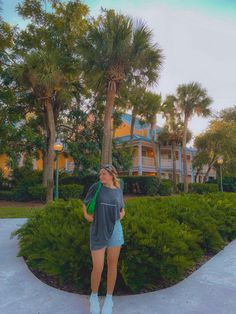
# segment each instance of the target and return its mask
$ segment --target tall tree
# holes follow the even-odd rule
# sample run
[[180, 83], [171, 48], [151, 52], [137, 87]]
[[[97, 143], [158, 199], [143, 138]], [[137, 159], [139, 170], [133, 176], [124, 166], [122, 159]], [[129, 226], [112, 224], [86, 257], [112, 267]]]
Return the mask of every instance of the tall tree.
[[[230, 121], [226, 121], [219, 119], [215, 119], [210, 122], [209, 127], [195, 138], [194, 145], [197, 149], [197, 153], [193, 161], [193, 165], [195, 169], [202, 170], [204, 165], [207, 165], [207, 169], [204, 176], [204, 182], [206, 182], [208, 178], [209, 173], [212, 168], [217, 168], [217, 160], [219, 156], [222, 156], [224, 161], [224, 174], [233, 175], [231, 174], [236, 173], [235, 161], [236, 149], [236, 127], [234, 122]], [[222, 115], [224, 114], [222, 111]]]
[[157, 131], [157, 113], [160, 113], [161, 109], [161, 95], [148, 91], [146, 91], [143, 98], [144, 108], [144, 113], [143, 111], [142, 116], [148, 124], [149, 122], [150, 124], [151, 140], [154, 157], [154, 161], [156, 172], [157, 177], [159, 172], [158, 170], [159, 166], [159, 165], [157, 153], [157, 145], [158, 140]]
[[88, 81], [93, 87], [101, 92], [106, 94], [106, 102], [104, 116], [104, 128], [102, 148], [102, 154], [101, 163], [111, 162], [112, 137], [111, 128], [113, 107], [115, 98], [118, 94], [120, 84], [131, 75], [139, 77], [141, 81], [145, 81], [147, 85], [154, 84], [159, 76], [159, 71], [162, 61], [162, 57], [161, 50], [152, 41], [152, 33], [143, 22], [135, 23], [130, 17], [117, 13], [113, 10], [103, 10], [97, 20], [93, 21], [85, 39], [80, 46], [83, 57], [85, 73]]
[[141, 85], [137, 85], [136, 81], [133, 80], [133, 81], [126, 84], [128, 85], [122, 88], [120, 100], [123, 101], [123, 108], [126, 103], [125, 110], [131, 110], [131, 118], [130, 133], [130, 137], [129, 141], [130, 149], [132, 153], [132, 159], [130, 164], [129, 175], [132, 175], [133, 167], [133, 162], [134, 152], [135, 150], [133, 144], [135, 130], [135, 126], [136, 118], [142, 114], [145, 110], [144, 109], [144, 102], [143, 100], [145, 92], [145, 87]]
[[184, 186], [184, 193], [188, 192], [188, 185], [187, 164], [186, 148], [187, 134], [188, 124], [190, 120], [194, 114], [205, 117], [209, 116], [211, 112], [210, 107], [212, 100], [207, 94], [207, 90], [203, 88], [198, 82], [192, 82], [188, 84], [183, 84], [178, 86], [176, 95], [177, 101], [177, 105], [181, 113], [183, 120], [184, 125], [183, 144], [183, 164]]
[[[166, 120], [165, 124], [163, 127], [159, 136], [161, 143], [166, 141], [170, 143], [171, 147], [172, 162], [173, 176], [173, 181], [175, 190], [177, 189], [176, 168], [176, 149], [177, 145], [182, 145], [183, 136], [184, 132], [184, 127], [182, 119], [181, 121], [181, 116], [179, 111], [177, 107], [177, 100], [175, 95], [167, 95], [167, 96], [162, 105], [163, 116]], [[190, 141], [192, 137], [190, 130], [187, 130], [187, 137], [186, 142]]]
[[78, 54], [76, 43], [83, 34], [87, 26], [87, 21], [85, 18], [88, 12], [88, 7], [77, 1], [71, 1], [67, 3], [62, 3], [58, 1], [52, 1], [52, 12], [44, 12], [44, 1], [38, 0], [24, 0], [22, 4], [17, 6], [17, 11], [22, 17], [30, 20], [25, 30], [20, 31], [15, 38], [15, 43], [14, 52], [16, 56], [17, 64], [13, 66], [13, 70], [16, 80], [24, 95], [31, 94], [33, 100], [31, 104], [32, 111], [40, 111], [43, 115], [44, 127], [46, 146], [43, 156], [44, 174], [44, 183], [47, 187], [47, 201], [53, 200], [53, 189], [54, 151], [53, 147], [56, 137], [56, 129], [58, 117], [61, 110], [64, 109], [71, 100], [70, 92], [76, 89], [76, 85], [80, 78], [80, 57]]

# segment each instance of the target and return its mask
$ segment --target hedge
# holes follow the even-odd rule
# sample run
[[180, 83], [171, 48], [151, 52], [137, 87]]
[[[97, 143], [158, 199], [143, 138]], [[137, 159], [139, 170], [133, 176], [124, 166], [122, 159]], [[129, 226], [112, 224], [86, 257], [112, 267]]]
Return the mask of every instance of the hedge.
[[[212, 183], [189, 183], [188, 186], [188, 192], [191, 193], [197, 193], [202, 194], [215, 192], [219, 191], [219, 188], [218, 184]], [[182, 183], [178, 183], [177, 186], [179, 192], [183, 192], [184, 190], [184, 183], [180, 182]]]

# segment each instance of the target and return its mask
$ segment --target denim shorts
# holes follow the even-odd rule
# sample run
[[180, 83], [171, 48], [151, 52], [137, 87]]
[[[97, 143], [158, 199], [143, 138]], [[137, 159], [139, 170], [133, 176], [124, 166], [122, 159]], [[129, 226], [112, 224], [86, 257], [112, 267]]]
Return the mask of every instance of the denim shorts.
[[[104, 248], [109, 247], [120, 246], [124, 244], [125, 243], [124, 240], [123, 229], [119, 218], [118, 220], [116, 220], [112, 234], [108, 241], [106, 246], [102, 247]], [[90, 239], [90, 251], [91, 249], [91, 237]]]
[[107, 247], [109, 247], [120, 246], [124, 244], [124, 240], [123, 229], [120, 220], [118, 219], [115, 224], [114, 227], [114, 229], [110, 239], [108, 241]]

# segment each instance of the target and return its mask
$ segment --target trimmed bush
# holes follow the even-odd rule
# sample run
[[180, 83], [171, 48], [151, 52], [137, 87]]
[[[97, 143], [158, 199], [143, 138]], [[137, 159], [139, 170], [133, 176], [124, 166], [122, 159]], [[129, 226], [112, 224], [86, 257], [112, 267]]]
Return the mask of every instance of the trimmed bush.
[[[85, 178], [79, 178], [81, 177], [70, 175], [68, 175], [61, 178], [59, 176], [59, 186], [61, 185], [78, 184], [84, 186], [84, 188], [81, 198], [83, 198], [85, 197], [87, 192], [91, 185], [99, 180], [99, 177], [94, 175], [83, 177]], [[122, 190], [124, 190], [124, 181], [123, 179], [118, 177], [119, 180], [120, 178], [120, 185]]]
[[223, 182], [223, 190], [226, 192], [236, 192], [236, 177], [231, 176], [231, 177], [229, 176], [227, 177], [223, 177], [222, 184]]
[[219, 191], [219, 189], [218, 184], [213, 184], [199, 183], [189, 183], [189, 192], [192, 193], [197, 193], [202, 194], [215, 192]]
[[61, 178], [59, 176], [59, 186], [62, 185], [76, 184], [84, 186], [82, 197], [83, 198], [85, 197], [88, 190], [91, 185], [99, 180], [99, 177], [96, 175], [92, 175], [81, 178], [77, 176], [72, 175], [68, 175]]
[[159, 188], [160, 184], [160, 180], [158, 177], [154, 176], [122, 176], [124, 177], [120, 177], [124, 180], [124, 193], [134, 194], [151, 195], [157, 195], [158, 193]]
[[174, 190], [173, 182], [170, 180], [166, 179], [162, 179], [159, 186], [158, 190], [158, 194], [162, 196], [165, 196], [173, 194]]
[[[203, 194], [217, 192], [219, 191], [219, 187], [218, 184], [212, 183], [189, 183], [188, 187], [189, 189], [188, 193], [194, 193]], [[181, 182], [177, 184], [178, 193], [179, 192], [183, 192], [184, 190], [184, 183]]]
[[34, 186], [39, 185], [41, 184], [42, 180], [42, 171], [32, 170], [29, 169], [24, 167], [20, 167], [22, 168], [15, 169], [13, 175], [14, 188], [13, 189], [14, 195], [14, 199], [17, 201], [30, 201], [31, 199], [31, 195], [28, 189]]
[[70, 184], [66, 185], [60, 185], [59, 188], [59, 197], [65, 200], [68, 200], [72, 198], [78, 198], [78, 199], [82, 197], [83, 192], [84, 188], [82, 185], [74, 184]]
[[32, 200], [36, 200], [45, 201], [46, 199], [47, 192], [47, 188], [44, 186], [40, 184], [33, 186], [28, 188], [28, 192], [30, 196], [31, 201]]
[[0, 191], [0, 200], [6, 200], [10, 201], [14, 200], [14, 193], [13, 191], [9, 191], [5, 190], [7, 191]]
[[8, 178], [4, 177], [4, 175], [2, 169], [0, 169], [0, 191], [3, 191], [10, 190], [10, 180]]

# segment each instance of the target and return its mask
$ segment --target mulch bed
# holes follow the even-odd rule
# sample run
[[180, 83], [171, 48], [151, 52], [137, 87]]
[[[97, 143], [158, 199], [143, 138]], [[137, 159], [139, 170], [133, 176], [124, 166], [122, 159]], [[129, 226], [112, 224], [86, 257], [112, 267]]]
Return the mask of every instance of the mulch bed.
[[[29, 268], [34, 275], [40, 280], [46, 284], [60, 290], [79, 294], [84, 294], [88, 295], [88, 291], [82, 290], [78, 290], [72, 282], [65, 282], [62, 284], [53, 276], [48, 275], [45, 273], [41, 271], [34, 269], [33, 269], [28, 265]], [[211, 253], [202, 257], [202, 259], [191, 269], [187, 272], [185, 278], [192, 274], [195, 271], [212, 258], [215, 254]], [[158, 282], [154, 289], [144, 289], [139, 293], [146, 293], [155, 291], [170, 287], [170, 284], [168, 284], [164, 282]], [[128, 295], [136, 294], [138, 293], [134, 293], [129, 289], [125, 288], [122, 290], [118, 291], [116, 286], [113, 294], [117, 296]], [[119, 278], [117, 278], [118, 282]], [[182, 280], [184, 279], [183, 277]]]

